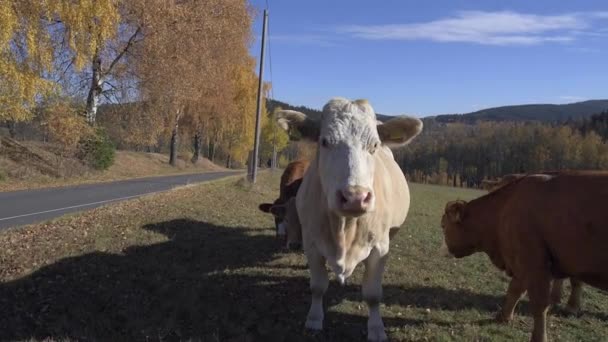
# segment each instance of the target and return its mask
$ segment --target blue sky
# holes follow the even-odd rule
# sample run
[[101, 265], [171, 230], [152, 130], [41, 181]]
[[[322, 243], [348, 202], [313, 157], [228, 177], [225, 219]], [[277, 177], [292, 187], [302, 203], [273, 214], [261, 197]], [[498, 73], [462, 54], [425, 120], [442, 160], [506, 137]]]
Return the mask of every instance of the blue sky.
[[[269, 46], [264, 80], [272, 80], [274, 97], [292, 104], [320, 108], [330, 97], [368, 98], [378, 113], [424, 116], [447, 113], [464, 113], [495, 106], [530, 103], [567, 103], [590, 99], [608, 99], [608, 2], [604, 0], [585, 0], [569, 1], [541, 0], [501, 1], [497, 0], [475, 1], [450, 0], [428, 1], [384, 0], [380, 1], [342, 0], [320, 1], [269, 0]], [[266, 0], [252, 0], [251, 4], [259, 11], [254, 28], [256, 40], [251, 49], [252, 55], [259, 57], [262, 9], [266, 7]], [[271, 59], [272, 77], [269, 69]]]

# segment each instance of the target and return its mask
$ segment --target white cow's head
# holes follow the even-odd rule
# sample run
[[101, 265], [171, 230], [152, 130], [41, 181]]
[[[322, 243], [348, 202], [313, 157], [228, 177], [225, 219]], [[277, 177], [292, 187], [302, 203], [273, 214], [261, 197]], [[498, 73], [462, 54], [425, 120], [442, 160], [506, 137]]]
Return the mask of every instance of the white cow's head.
[[333, 98], [324, 107], [321, 119], [317, 121], [309, 118], [304, 114], [296, 111], [285, 110], [277, 113], [278, 122], [284, 129], [296, 131], [300, 137], [318, 143], [317, 159], [322, 189], [327, 198], [329, 209], [341, 216], [359, 216], [374, 210], [375, 202], [374, 191], [375, 153], [383, 146], [396, 147], [405, 145], [422, 131], [422, 123], [419, 119], [403, 116], [393, 118], [382, 124], [377, 121], [374, 110], [366, 100], [351, 101], [343, 98]]

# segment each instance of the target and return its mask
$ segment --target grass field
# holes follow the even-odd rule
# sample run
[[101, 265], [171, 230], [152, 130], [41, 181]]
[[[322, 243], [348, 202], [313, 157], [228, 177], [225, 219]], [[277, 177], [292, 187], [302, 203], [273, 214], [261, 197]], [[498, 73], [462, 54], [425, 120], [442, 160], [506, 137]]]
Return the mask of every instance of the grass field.
[[[313, 338], [304, 334], [303, 325], [309, 304], [308, 275], [303, 254], [282, 252], [275, 241], [272, 218], [258, 211], [257, 203], [274, 199], [278, 190], [278, 174], [261, 174], [260, 183], [252, 188], [233, 178], [146, 197], [62, 218], [48, 223], [0, 232], [0, 340], [45, 340], [162, 341], [194, 340], [207, 341], [357, 341], [365, 339], [367, 309], [360, 299], [361, 266], [343, 288], [332, 278], [325, 302], [327, 309], [324, 334]], [[382, 311], [390, 339], [396, 341], [528, 341], [532, 322], [525, 299], [518, 308], [516, 318], [511, 325], [494, 324], [492, 318], [499, 307], [508, 279], [493, 267], [484, 254], [460, 260], [442, 258], [438, 252], [441, 240], [440, 216], [446, 201], [458, 198], [469, 200], [482, 192], [413, 184], [411, 211], [404, 227], [391, 244], [391, 256], [384, 279], [384, 297]], [[583, 297], [583, 311], [581, 317], [566, 317], [557, 312], [550, 315], [549, 334], [553, 341], [599, 341], [608, 338], [607, 316], [608, 298], [586, 286]]]

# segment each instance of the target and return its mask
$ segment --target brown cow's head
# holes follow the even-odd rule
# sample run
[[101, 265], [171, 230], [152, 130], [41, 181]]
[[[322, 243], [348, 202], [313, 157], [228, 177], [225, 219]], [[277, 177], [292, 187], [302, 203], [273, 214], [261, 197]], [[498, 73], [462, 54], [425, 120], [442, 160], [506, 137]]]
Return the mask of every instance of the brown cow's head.
[[279, 199], [278, 199], [271, 203], [263, 203], [259, 205], [259, 208], [262, 212], [269, 213], [273, 214], [275, 223], [275, 231], [277, 236], [282, 236], [285, 234], [281, 229], [281, 223], [282, 223], [284, 219], [284, 215], [279, 211], [273, 210], [272, 208], [277, 205], [282, 205], [282, 204]]
[[[299, 112], [286, 110], [277, 113], [278, 122], [284, 129], [297, 131], [301, 138], [318, 143], [316, 167], [320, 177], [321, 187], [330, 211], [340, 216], [357, 217], [375, 209], [374, 179], [376, 160], [376, 153], [390, 146], [404, 146], [422, 131], [422, 123], [419, 119], [405, 116], [392, 118], [383, 124], [378, 123], [374, 110], [366, 100], [351, 101], [343, 98], [334, 98], [324, 106], [321, 120], [314, 120]], [[382, 151], [383, 154], [391, 151]]]
[[472, 230], [467, 225], [467, 209], [466, 211], [467, 202], [458, 200], [447, 203], [441, 222], [444, 236], [444, 246], [451, 255], [460, 258], [468, 256], [476, 252], [478, 240], [477, 232]]
[[277, 217], [282, 217], [282, 220], [280, 224], [281, 229], [286, 233], [286, 248], [293, 250], [300, 250], [302, 246], [302, 236], [301, 227], [296, 207], [296, 201], [295, 197], [291, 197], [286, 203], [273, 205], [269, 210]]

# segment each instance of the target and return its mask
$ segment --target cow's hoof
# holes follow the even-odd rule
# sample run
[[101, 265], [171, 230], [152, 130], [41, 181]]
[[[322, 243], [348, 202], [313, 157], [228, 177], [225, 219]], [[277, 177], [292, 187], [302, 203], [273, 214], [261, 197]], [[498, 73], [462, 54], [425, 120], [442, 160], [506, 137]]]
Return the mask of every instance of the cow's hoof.
[[578, 316], [579, 314], [579, 308], [574, 306], [566, 305], [568, 306], [564, 307], [564, 313], [569, 316]]
[[322, 329], [322, 320], [307, 319], [305, 323], [305, 328], [310, 331], [313, 332], [320, 332]]
[[385, 332], [385, 331], [384, 327], [369, 327], [368, 329], [368, 333], [367, 340], [370, 341], [377, 342], [381, 342], [388, 341], [388, 338]]
[[513, 319], [513, 316], [505, 316], [502, 312], [498, 312], [494, 318], [495, 322], [502, 324], [506, 324], [510, 323]]

